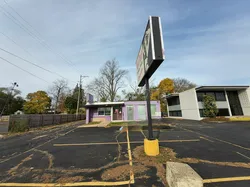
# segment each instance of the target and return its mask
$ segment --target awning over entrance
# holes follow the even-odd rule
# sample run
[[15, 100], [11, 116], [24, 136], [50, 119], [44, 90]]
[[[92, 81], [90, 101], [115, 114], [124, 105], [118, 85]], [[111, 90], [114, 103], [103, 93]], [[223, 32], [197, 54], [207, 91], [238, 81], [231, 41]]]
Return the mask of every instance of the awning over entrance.
[[197, 87], [196, 90], [197, 91], [221, 91], [219, 90], [232, 91], [245, 90], [250, 87], [248, 86], [199, 86], [201, 87]]

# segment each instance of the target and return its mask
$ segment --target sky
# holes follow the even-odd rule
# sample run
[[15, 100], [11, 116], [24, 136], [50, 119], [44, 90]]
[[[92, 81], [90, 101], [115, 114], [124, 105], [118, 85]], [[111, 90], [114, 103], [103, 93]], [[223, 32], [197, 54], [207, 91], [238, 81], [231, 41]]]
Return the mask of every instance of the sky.
[[[94, 78], [98, 76], [99, 70], [107, 60], [116, 59], [119, 63], [121, 68], [129, 71], [129, 79], [127, 83], [136, 81], [136, 67], [135, 63], [149, 15], [161, 17], [166, 59], [164, 61], [151, 78], [152, 82], [156, 85], [164, 78], [172, 78], [183, 77], [199, 85], [250, 85], [250, 1], [246, 0], [237, 1], [233, 0], [222, 1], [214, 0], [207, 1], [203, 0], [157, 0], [153, 1], [147, 0], [53, 0], [0, 0], [0, 87], [10, 86], [12, 82], [17, 82], [23, 95], [40, 90], [46, 90], [56, 79], [66, 78], [71, 88], [75, 86], [79, 79], [80, 74], [88, 77], [83, 79], [84, 87]], [[52, 72], [47, 72], [27, 62], [32, 62]], [[24, 61], [4, 51], [10, 52], [26, 60]]]

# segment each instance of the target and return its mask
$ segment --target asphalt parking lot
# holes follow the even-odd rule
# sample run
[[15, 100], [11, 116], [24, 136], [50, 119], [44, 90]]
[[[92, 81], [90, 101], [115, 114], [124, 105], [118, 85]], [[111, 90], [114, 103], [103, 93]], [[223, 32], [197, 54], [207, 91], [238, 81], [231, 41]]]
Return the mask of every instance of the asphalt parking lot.
[[[108, 185], [113, 186], [120, 185], [127, 186], [131, 183], [131, 186], [164, 186], [164, 183], [157, 174], [157, 168], [153, 167], [144, 167], [136, 162], [133, 153], [136, 148], [143, 145], [143, 140], [147, 133], [146, 128], [140, 131], [136, 130], [132, 127], [120, 131], [120, 127], [100, 128], [76, 128], [84, 122], [79, 122], [74, 124], [61, 126], [57, 128], [32, 132], [7, 138], [0, 140], [0, 186], [11, 183], [14, 187], [24, 183], [41, 186], [45, 183], [50, 184], [79, 184], [79, 186], [89, 186]], [[162, 128], [154, 132], [155, 136], [159, 135], [160, 146], [173, 149], [177, 157], [189, 164], [204, 180], [204, 187], [219, 186], [217, 187], [232, 186], [246, 187], [250, 185], [250, 122], [210, 123], [183, 120], [163, 119], [161, 124], [171, 124], [171, 128]], [[131, 170], [131, 164], [136, 167]]]

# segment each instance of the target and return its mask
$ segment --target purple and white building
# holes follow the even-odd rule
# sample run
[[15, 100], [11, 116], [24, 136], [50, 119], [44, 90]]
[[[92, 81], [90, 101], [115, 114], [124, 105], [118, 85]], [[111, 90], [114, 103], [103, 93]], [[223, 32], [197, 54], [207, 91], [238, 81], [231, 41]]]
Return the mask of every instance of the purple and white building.
[[[87, 102], [85, 106], [86, 110], [86, 123], [88, 123], [94, 121], [104, 121], [102, 120], [109, 121], [135, 121], [146, 120], [147, 118], [146, 101], [135, 101], [113, 102], [93, 102], [93, 97], [91, 94], [87, 94]], [[151, 114], [153, 119], [157, 119], [161, 118], [160, 101], [151, 101]]]

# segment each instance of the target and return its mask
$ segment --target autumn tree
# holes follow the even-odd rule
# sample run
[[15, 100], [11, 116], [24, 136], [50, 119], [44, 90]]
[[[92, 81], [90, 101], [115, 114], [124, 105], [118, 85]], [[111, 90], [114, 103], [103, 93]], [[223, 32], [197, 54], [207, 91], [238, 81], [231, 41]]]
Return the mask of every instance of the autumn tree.
[[65, 79], [62, 79], [54, 81], [52, 86], [50, 87], [49, 88], [49, 93], [52, 97], [52, 101], [54, 105], [55, 112], [64, 112], [65, 108], [64, 106], [64, 102], [69, 91], [68, 84], [68, 83]]
[[174, 84], [172, 80], [168, 78], [164, 78], [166, 79], [161, 80], [158, 86], [152, 89], [151, 90], [151, 100], [160, 100], [161, 106], [161, 110], [162, 112], [166, 112], [167, 109], [166, 104], [165, 98], [166, 94], [173, 93], [174, 89]]
[[124, 79], [128, 72], [127, 71], [120, 68], [119, 63], [119, 62], [114, 59], [112, 60], [107, 61], [101, 69], [99, 75], [99, 77], [94, 79], [88, 86], [88, 90], [92, 91], [96, 95], [102, 100], [109, 101], [114, 101], [117, 95], [118, 90], [119, 90], [125, 86]]
[[174, 85], [174, 92], [179, 93], [189, 89], [193, 88], [197, 86], [196, 84], [184, 78], [175, 78], [173, 79]]
[[46, 110], [49, 109], [49, 108], [51, 104], [51, 100], [47, 93], [44, 91], [36, 91], [38, 92], [30, 93], [28, 94], [26, 98], [26, 102], [24, 104], [23, 108], [25, 112], [25, 113], [32, 114], [39, 114], [46, 113]]

